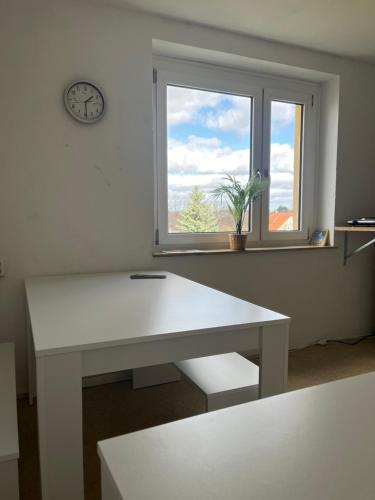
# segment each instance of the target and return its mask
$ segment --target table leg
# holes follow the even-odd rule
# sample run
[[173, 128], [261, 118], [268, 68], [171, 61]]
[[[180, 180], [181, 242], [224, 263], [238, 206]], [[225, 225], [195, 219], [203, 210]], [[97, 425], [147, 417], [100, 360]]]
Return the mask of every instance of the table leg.
[[29, 405], [33, 405], [33, 400], [36, 394], [36, 382], [35, 359], [35, 354], [33, 342], [31, 325], [29, 313], [27, 306], [26, 307], [26, 325], [27, 347], [28, 369], [28, 387]]
[[288, 359], [289, 337], [289, 324], [279, 324], [281, 325], [267, 326], [260, 328], [259, 340], [260, 350], [260, 397], [262, 398], [282, 393], [287, 390], [288, 374]]
[[13, 459], [15, 460], [3, 461], [0, 464], [0, 498], [6, 500], [19, 500], [19, 488], [18, 465], [18, 459]]
[[106, 466], [102, 460], [101, 465], [101, 500], [120, 500], [120, 495], [116, 490], [113, 481], [109, 472]]
[[46, 356], [37, 358], [36, 366], [37, 378], [37, 397], [39, 448], [42, 494], [42, 500], [84, 500], [83, 463], [82, 424], [82, 370], [81, 353], [76, 353]]

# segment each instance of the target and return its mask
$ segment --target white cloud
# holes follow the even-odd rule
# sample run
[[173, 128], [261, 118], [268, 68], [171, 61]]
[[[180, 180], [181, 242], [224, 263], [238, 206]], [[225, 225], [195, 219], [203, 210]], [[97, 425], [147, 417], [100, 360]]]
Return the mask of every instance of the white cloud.
[[[176, 209], [180, 209], [188, 197], [193, 186], [197, 185], [208, 194], [222, 179], [224, 173], [231, 173], [245, 182], [249, 172], [249, 148], [235, 150], [225, 145], [216, 137], [204, 138], [191, 135], [185, 143], [169, 139], [168, 150], [168, 186], [171, 205]], [[199, 124], [213, 131], [235, 132], [240, 135], [250, 134], [251, 102], [249, 98], [193, 89], [168, 86], [167, 112], [168, 116], [168, 125], [189, 124]], [[288, 144], [272, 143], [271, 148], [271, 168], [270, 203], [272, 211], [280, 205], [292, 207], [293, 199], [294, 163], [294, 149]], [[272, 128], [274, 132], [293, 123], [295, 118], [295, 107], [293, 103], [278, 102], [274, 101], [272, 105]]]
[[184, 88], [172, 86], [168, 86], [167, 93], [167, 107], [168, 125], [174, 125], [196, 121], [199, 119], [199, 110], [205, 107], [214, 107], [220, 103], [225, 97], [223, 94], [193, 89]]
[[273, 143], [271, 146], [271, 158], [270, 173], [271, 177], [270, 194], [270, 201], [271, 209], [274, 209], [281, 205], [292, 208], [293, 204], [294, 176], [294, 149], [288, 144]]
[[[167, 89], [167, 107], [168, 125], [171, 126], [186, 123], [200, 123], [204, 126], [213, 130], [229, 131], [234, 132], [240, 135], [245, 135], [250, 132], [251, 120], [251, 101], [250, 97], [229, 95], [210, 91], [173, 86], [169, 85]], [[286, 102], [273, 101], [271, 118], [273, 131], [277, 131], [294, 123], [295, 117], [295, 104]], [[216, 109], [225, 102], [230, 103], [230, 107], [226, 109]], [[213, 110], [203, 113], [201, 112], [203, 108]]]
[[230, 173], [245, 182], [249, 174], [250, 149], [233, 150], [229, 147], [222, 144], [220, 140], [214, 137], [206, 138], [190, 136], [187, 142], [170, 141], [168, 149], [168, 179], [169, 205], [172, 210], [180, 210], [188, 198], [193, 187], [197, 186], [209, 196], [214, 187], [220, 183], [226, 173]]
[[282, 172], [286, 172], [293, 173], [294, 169], [294, 149], [288, 144], [271, 143], [271, 173]]
[[[240, 135], [244, 135], [250, 133], [251, 115], [251, 99], [243, 96], [235, 96], [213, 92], [172, 86], [168, 86], [167, 95], [167, 114], [169, 126], [178, 125], [184, 123], [199, 123], [204, 126], [213, 130], [232, 131]], [[231, 106], [226, 109], [216, 109], [225, 102]], [[203, 113], [201, 112], [204, 108], [213, 110]]]
[[[222, 144], [220, 140], [214, 137], [206, 138], [190, 136], [187, 142], [170, 141], [168, 151], [168, 184], [170, 208], [175, 211], [181, 209], [188, 198], [193, 187], [197, 186], [209, 196], [213, 188], [221, 181], [225, 173], [230, 173], [234, 175], [242, 182], [246, 182], [249, 171], [249, 149], [234, 150]], [[292, 208], [293, 198], [293, 186], [294, 152], [290, 145], [276, 143], [271, 145], [271, 166], [270, 205], [272, 211], [281, 205]]]
[[223, 146], [220, 140], [216, 138], [203, 138], [194, 136], [190, 136], [187, 142], [183, 143], [176, 141], [170, 141], [168, 149], [168, 169], [170, 174], [187, 174], [189, 177], [192, 174], [200, 175], [207, 174], [218, 174], [222, 175], [228, 173], [247, 175], [249, 171], [249, 165], [250, 149], [233, 150], [227, 146]]
[[240, 135], [249, 134], [251, 122], [251, 102], [250, 98], [241, 96], [227, 96], [227, 100], [231, 102], [232, 106], [231, 108], [224, 110], [210, 112], [204, 119], [204, 123], [208, 128], [225, 131], [232, 131]]
[[293, 123], [295, 118], [295, 104], [285, 102], [273, 101], [272, 104], [272, 114], [271, 112], [272, 126], [273, 130], [277, 130], [283, 127], [285, 127]]

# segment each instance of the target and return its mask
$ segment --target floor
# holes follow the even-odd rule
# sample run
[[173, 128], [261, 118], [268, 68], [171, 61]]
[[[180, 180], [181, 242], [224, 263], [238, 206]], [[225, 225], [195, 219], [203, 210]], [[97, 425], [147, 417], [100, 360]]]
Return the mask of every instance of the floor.
[[[83, 389], [84, 425], [84, 448], [86, 496], [88, 500], [100, 500], [99, 462], [96, 453], [96, 442], [100, 440], [198, 414], [204, 411], [204, 402], [200, 393], [192, 386], [185, 381], [173, 383], [151, 388], [132, 390], [130, 381], [116, 383]], [[326, 382], [375, 370], [375, 337], [353, 346], [335, 343], [331, 343], [326, 346], [315, 346], [290, 353], [289, 378], [289, 390], [294, 390]], [[20, 488], [21, 500], [40, 500], [37, 447], [36, 406], [30, 407], [26, 399], [21, 399], [19, 403], [20, 455]]]

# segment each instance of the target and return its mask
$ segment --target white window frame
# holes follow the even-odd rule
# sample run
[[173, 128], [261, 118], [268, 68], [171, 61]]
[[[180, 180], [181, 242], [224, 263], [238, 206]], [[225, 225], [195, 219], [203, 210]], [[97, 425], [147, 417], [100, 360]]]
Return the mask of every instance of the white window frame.
[[[267, 146], [265, 127], [270, 127], [270, 114], [265, 112], [267, 99], [274, 99], [276, 95], [284, 96], [282, 100], [291, 99], [291, 102], [298, 102], [303, 99], [303, 105], [309, 98], [310, 106], [313, 98], [316, 105], [318, 98], [318, 85], [304, 82], [252, 74], [246, 71], [223, 68], [211, 65], [155, 56], [153, 60], [154, 74], [154, 111], [155, 202], [155, 245], [162, 248], [199, 246], [203, 248], [217, 248], [228, 244], [228, 233], [168, 233], [168, 178], [167, 155], [167, 113], [166, 90], [168, 85], [187, 87], [252, 97], [252, 174], [258, 171], [266, 178], [269, 171], [269, 145]], [[261, 217], [268, 212], [268, 193], [255, 201], [252, 207], [250, 232], [247, 232], [249, 242], [255, 246], [261, 246], [264, 242], [287, 241], [291, 243], [308, 239], [313, 217], [316, 127], [317, 105], [314, 109], [309, 118], [306, 130], [312, 130], [314, 140], [308, 141], [309, 147], [303, 140], [305, 162], [308, 156], [308, 169], [303, 165], [302, 197], [303, 201], [301, 225], [302, 231], [286, 231], [268, 232], [268, 215]], [[268, 162], [263, 161], [268, 155]]]
[[[264, 93], [263, 116], [263, 155], [262, 170], [265, 178], [270, 179], [271, 121], [271, 105], [272, 101], [288, 102], [303, 105], [302, 141], [301, 148], [300, 197], [300, 206], [299, 204], [300, 217], [299, 221], [300, 229], [296, 230], [280, 231], [269, 231], [269, 206], [270, 190], [268, 189], [262, 194], [262, 214], [266, 214], [261, 218], [261, 241], [285, 241], [308, 240], [314, 220], [314, 195], [316, 136], [316, 98], [315, 94], [293, 90], [285, 89], [275, 89], [265, 88]], [[306, 136], [309, 140], [304, 140]]]

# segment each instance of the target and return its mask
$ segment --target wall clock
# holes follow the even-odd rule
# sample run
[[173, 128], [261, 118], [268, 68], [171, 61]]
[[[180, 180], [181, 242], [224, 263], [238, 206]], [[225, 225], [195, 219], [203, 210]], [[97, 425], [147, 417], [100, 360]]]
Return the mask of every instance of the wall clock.
[[79, 81], [69, 84], [64, 93], [64, 100], [65, 106], [70, 115], [82, 123], [89, 124], [97, 122], [104, 115], [105, 104], [103, 95], [97, 86], [92, 83], [85, 81]]

